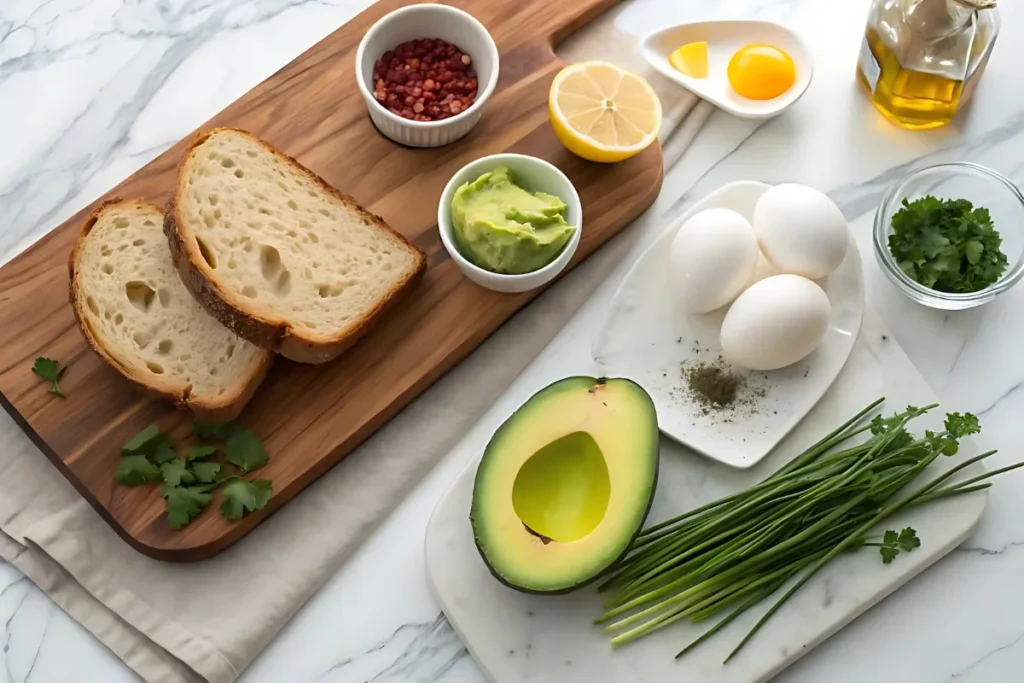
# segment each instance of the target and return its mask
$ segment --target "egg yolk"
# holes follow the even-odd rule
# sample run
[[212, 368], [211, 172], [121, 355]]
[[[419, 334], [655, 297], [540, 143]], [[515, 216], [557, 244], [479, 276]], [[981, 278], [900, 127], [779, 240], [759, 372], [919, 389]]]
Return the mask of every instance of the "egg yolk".
[[788, 90], [796, 81], [796, 71], [794, 63], [789, 54], [774, 46], [763, 44], [752, 44], [740, 48], [731, 58], [727, 67], [728, 81], [738, 95], [753, 100], [768, 100], [779, 96]]

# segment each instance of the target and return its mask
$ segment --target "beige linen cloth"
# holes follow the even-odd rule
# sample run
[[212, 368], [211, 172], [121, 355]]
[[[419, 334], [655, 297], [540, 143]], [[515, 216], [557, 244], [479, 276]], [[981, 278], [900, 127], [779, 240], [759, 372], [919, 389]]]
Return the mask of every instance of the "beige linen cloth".
[[[13, 564], [148, 682], [206, 681], [221, 683], [233, 682], [288, 620], [459, 439], [551, 339], [635, 242], [628, 229], [519, 315], [361, 447], [239, 543], [211, 560], [190, 564], [163, 563], [141, 555], [123, 543], [4, 413], [0, 418], [0, 556]], [[569, 61], [597, 57], [627, 65], [646, 74], [659, 90], [666, 113], [662, 138], [667, 168], [677, 161], [710, 111], [710, 106], [651, 73], [635, 52], [636, 37], [624, 34], [615, 21], [627, 5], [603, 16], [558, 51]], [[321, 524], [324, 519], [345, 520], [338, 524]]]

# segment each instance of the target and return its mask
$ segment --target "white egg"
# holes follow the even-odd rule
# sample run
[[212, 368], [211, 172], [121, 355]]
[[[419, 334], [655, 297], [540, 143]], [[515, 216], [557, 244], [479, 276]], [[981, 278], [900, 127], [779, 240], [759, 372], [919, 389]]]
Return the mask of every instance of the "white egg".
[[774, 186], [760, 197], [754, 208], [753, 225], [762, 253], [782, 272], [799, 275], [812, 279], [828, 276], [842, 263], [847, 251], [849, 235], [848, 225], [840, 209], [823, 193], [811, 187], [791, 183]]
[[783, 274], [770, 277], [753, 284], [737, 298], [727, 312], [721, 327], [721, 344], [723, 357], [735, 365], [753, 370], [773, 370], [793, 364], [808, 356], [819, 344], [827, 331], [831, 309], [827, 295], [817, 284], [803, 277], [790, 274]]
[[671, 244], [669, 258], [669, 283], [678, 304], [687, 313], [702, 313], [712, 311], [728, 304], [741, 292], [753, 273], [758, 257], [757, 241], [751, 224], [740, 213], [724, 208], [712, 208], [695, 214], [680, 227]]

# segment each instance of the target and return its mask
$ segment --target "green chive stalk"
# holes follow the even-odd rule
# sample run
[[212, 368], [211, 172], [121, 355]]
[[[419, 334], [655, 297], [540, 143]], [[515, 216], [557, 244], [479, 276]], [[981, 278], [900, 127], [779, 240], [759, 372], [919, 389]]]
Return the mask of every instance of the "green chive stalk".
[[[731, 659], [806, 582], [838, 555], [867, 545], [880, 547], [886, 563], [901, 551], [909, 552], [920, 543], [912, 529], [887, 533], [881, 543], [868, 535], [871, 530], [903, 509], [989, 488], [991, 477], [1024, 466], [1022, 462], [958, 482], [950, 482], [959, 471], [994, 454], [993, 450], [969, 459], [922, 486], [905, 493], [921, 473], [941, 455], [955, 455], [960, 438], [981, 431], [976, 418], [971, 414], [948, 413], [942, 432], [929, 432], [917, 439], [906, 429], [909, 423], [937, 406], [912, 407], [889, 418], [866, 419], [885, 399], [877, 399], [759, 484], [649, 527], [638, 536], [626, 558], [611, 571], [597, 590], [606, 593], [606, 612], [595, 620], [613, 635], [612, 646], [623, 645], [685, 618], [695, 622], [725, 614], [721, 620], [678, 654], [680, 658], [785, 585], [791, 584], [729, 655]], [[858, 444], [852, 441], [862, 434], [870, 435]]]

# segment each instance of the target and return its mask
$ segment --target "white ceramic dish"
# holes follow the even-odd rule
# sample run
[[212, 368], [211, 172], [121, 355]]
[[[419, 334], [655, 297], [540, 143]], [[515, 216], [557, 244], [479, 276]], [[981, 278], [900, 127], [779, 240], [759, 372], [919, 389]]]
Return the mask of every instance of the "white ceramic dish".
[[[806, 90], [813, 76], [813, 61], [809, 50], [797, 35], [781, 25], [762, 21], [709, 21], [680, 25], [659, 30], [646, 36], [641, 43], [641, 53], [649, 64], [663, 75], [702, 98], [739, 117], [754, 119], [763, 119], [777, 115], [796, 102]], [[790, 55], [796, 67], [796, 80], [793, 86], [780, 96], [770, 100], [754, 100], [741, 97], [731, 88], [726, 73], [726, 68], [733, 54], [740, 48], [751, 43], [764, 43], [780, 48]], [[691, 78], [676, 70], [669, 62], [669, 56], [680, 46], [697, 41], [706, 41], [708, 45], [708, 77], [701, 79]]]
[[[437, 221], [442, 242], [446, 250], [465, 276], [478, 285], [503, 293], [519, 293], [537, 288], [553, 280], [569, 263], [580, 242], [583, 223], [582, 205], [577, 191], [567, 177], [556, 167], [545, 160], [525, 155], [506, 153], [480, 158], [465, 166], [452, 177], [444, 189], [439, 200]], [[567, 244], [555, 259], [545, 267], [529, 273], [514, 275], [493, 273], [473, 264], [460, 253], [456, 245], [451, 218], [451, 204], [454, 193], [462, 185], [499, 166], [507, 166], [520, 186], [532, 192], [544, 192], [561, 198], [567, 206], [566, 221], [577, 228]]]
[[690, 363], [715, 360], [720, 352], [719, 332], [727, 307], [706, 314], [688, 315], [677, 310], [668, 293], [668, 249], [677, 230], [690, 215], [707, 208], [722, 207], [734, 210], [751, 220], [755, 201], [771, 186], [746, 180], [726, 185], [704, 198], [663, 233], [634, 264], [615, 295], [604, 324], [593, 341], [592, 356], [606, 376], [626, 376], [641, 384], [651, 395], [656, 405], [660, 429], [667, 435], [713, 459], [737, 468], [748, 468], [761, 460], [802, 420], [829, 388], [846, 362], [859, 331], [864, 311], [864, 288], [860, 254], [851, 235], [846, 259], [832, 275], [818, 282], [829, 296], [831, 311], [828, 331], [817, 349], [801, 362], [772, 372], [744, 372], [746, 388], [741, 393], [747, 400], [744, 405], [705, 412], [689, 397], [681, 371]]
[[[485, 103], [497, 85], [499, 70], [499, 56], [495, 42], [484, 26], [473, 16], [456, 8], [439, 4], [415, 4], [394, 11], [379, 19], [365, 34], [356, 51], [356, 76], [359, 88], [366, 102], [371, 119], [381, 133], [398, 143], [415, 147], [436, 147], [450, 143], [466, 135], [479, 122]], [[373, 62], [386, 51], [391, 50], [402, 43], [416, 38], [439, 38], [457, 46], [471, 57], [479, 85], [478, 94], [472, 106], [456, 116], [438, 121], [422, 122], [409, 120], [392, 113], [373, 98]]]

